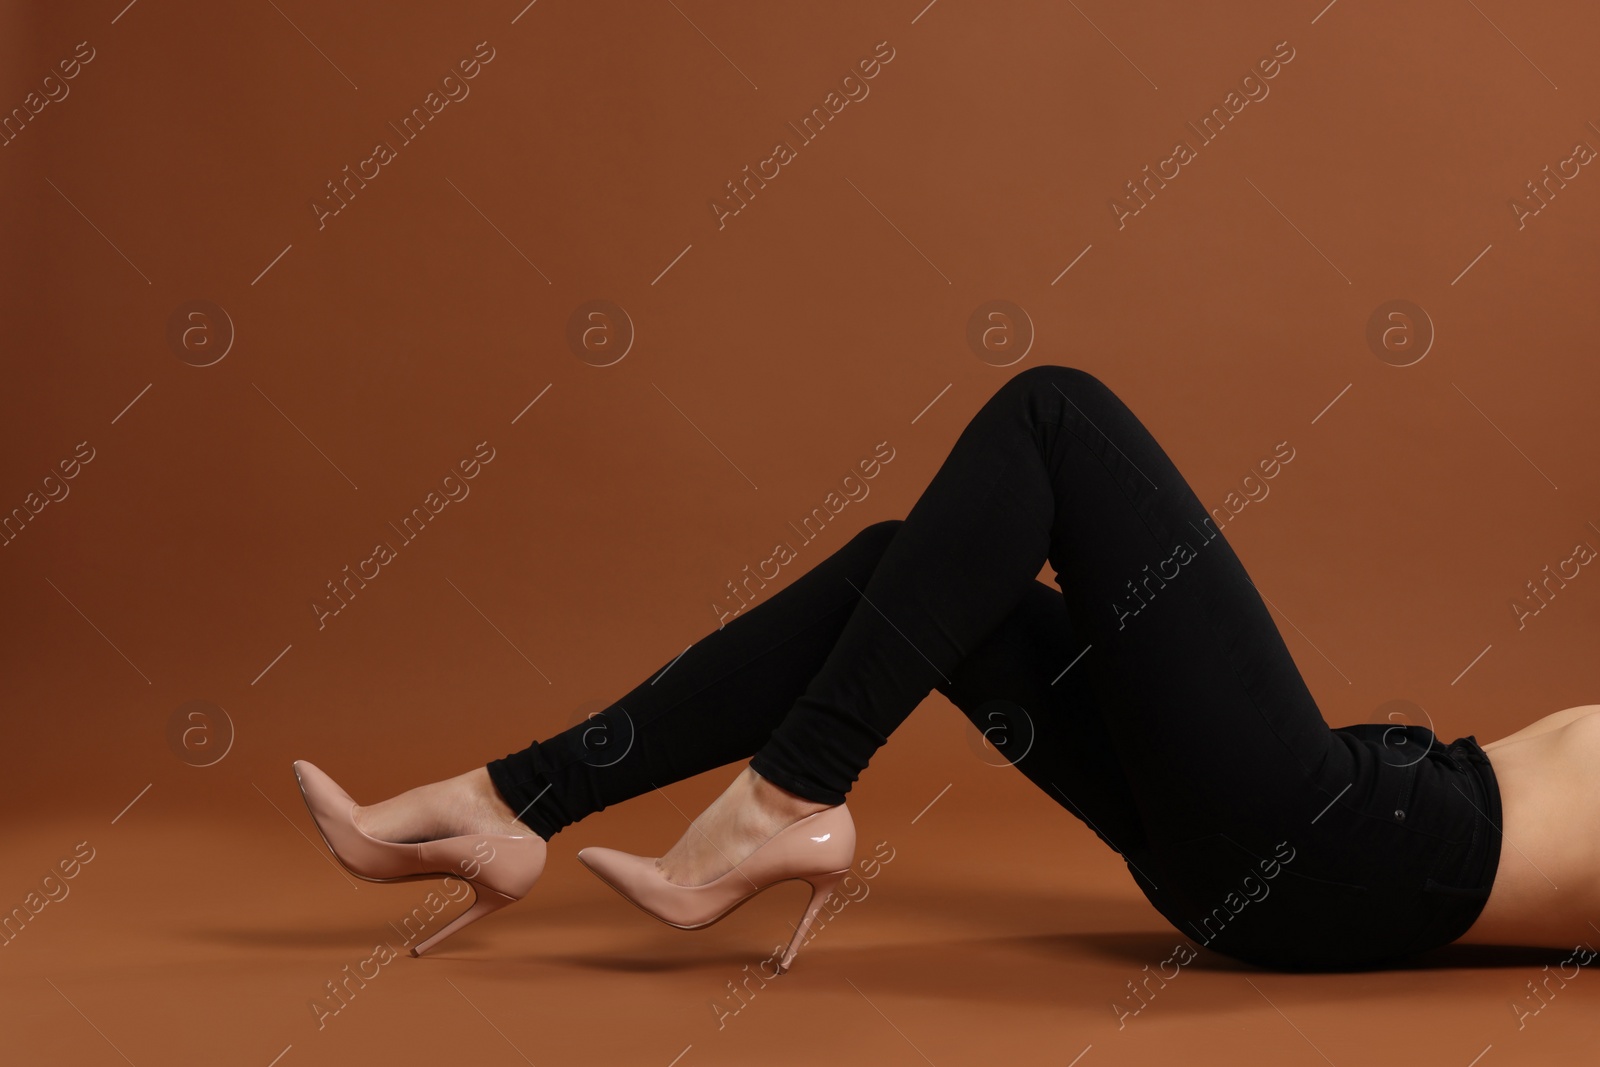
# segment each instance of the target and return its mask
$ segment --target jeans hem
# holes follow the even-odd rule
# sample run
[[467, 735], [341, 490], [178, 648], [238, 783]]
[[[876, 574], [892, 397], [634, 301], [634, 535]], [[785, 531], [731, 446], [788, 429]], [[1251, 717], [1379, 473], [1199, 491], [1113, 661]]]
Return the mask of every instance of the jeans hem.
[[749, 766], [763, 779], [805, 799], [834, 806], [844, 803], [847, 797], [842, 793], [819, 786], [815, 783], [792, 775], [780, 768], [773, 766], [758, 753], [749, 762]]
[[516, 818], [540, 837], [548, 842], [561, 828], [551, 825], [535, 807], [535, 803], [540, 793], [529, 799], [522, 782], [515, 778], [506, 760], [496, 760], [485, 765], [491, 782], [502, 799], [511, 809]]

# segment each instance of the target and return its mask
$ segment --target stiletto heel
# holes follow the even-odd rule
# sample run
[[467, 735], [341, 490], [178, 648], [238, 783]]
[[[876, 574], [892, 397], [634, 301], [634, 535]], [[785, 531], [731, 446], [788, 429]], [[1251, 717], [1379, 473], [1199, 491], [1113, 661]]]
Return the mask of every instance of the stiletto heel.
[[701, 929], [718, 921], [763, 890], [784, 880], [806, 880], [813, 888], [809, 904], [778, 969], [780, 974], [790, 966], [823, 903], [853, 865], [856, 840], [855, 826], [846, 805], [840, 804], [804, 817], [780, 831], [720, 877], [702, 886], [684, 886], [668, 881], [655, 864], [655, 859], [594, 846], [579, 851], [578, 859], [624, 898], [665, 924], [684, 930]]
[[846, 868], [807, 880], [812, 887], [812, 894], [806, 910], [787, 949], [776, 966], [777, 973], [781, 974], [787, 971], [798, 951], [807, 940], [807, 934], [817, 916], [843, 877], [850, 873], [850, 869]]
[[411, 956], [420, 956], [460, 929], [526, 895], [543, 872], [547, 853], [546, 841], [536, 835], [475, 834], [411, 843], [388, 842], [369, 836], [354, 823], [355, 801], [323, 771], [303, 759], [292, 765], [304, 799], [324, 842], [343, 867], [356, 876], [372, 882], [400, 882], [450, 875], [468, 882], [475, 891], [475, 902], [440, 931], [408, 950]]
[[516, 898], [507, 896], [473, 881], [476, 896], [473, 904], [441, 930], [410, 949], [409, 954], [414, 957], [419, 957], [452, 934], [481, 918], [505, 906], [516, 902]]

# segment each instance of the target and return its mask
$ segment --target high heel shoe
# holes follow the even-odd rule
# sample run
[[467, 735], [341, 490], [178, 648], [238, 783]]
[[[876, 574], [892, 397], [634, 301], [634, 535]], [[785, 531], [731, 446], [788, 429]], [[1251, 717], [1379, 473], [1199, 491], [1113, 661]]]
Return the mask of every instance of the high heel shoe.
[[812, 888], [810, 900], [795, 933], [777, 966], [778, 974], [787, 971], [828, 897], [852, 867], [857, 834], [847, 806], [842, 804], [808, 815], [784, 828], [727, 872], [708, 884], [690, 887], [669, 882], [654, 864], [656, 860], [605, 848], [589, 847], [579, 851], [576, 858], [631, 903], [664, 923], [680, 929], [699, 929], [717, 922], [764, 889], [785, 880], [805, 880]]
[[421, 956], [454, 933], [485, 916], [524, 897], [544, 871], [547, 843], [537, 835], [474, 834], [413, 843], [386, 842], [366, 834], [354, 822], [355, 801], [327, 775], [308, 761], [300, 760], [292, 764], [303, 796], [320, 833], [332, 853], [349, 872], [367, 881], [380, 882], [410, 881], [439, 876], [453, 876], [467, 881], [475, 891], [474, 903], [442, 929], [408, 950], [411, 957]]

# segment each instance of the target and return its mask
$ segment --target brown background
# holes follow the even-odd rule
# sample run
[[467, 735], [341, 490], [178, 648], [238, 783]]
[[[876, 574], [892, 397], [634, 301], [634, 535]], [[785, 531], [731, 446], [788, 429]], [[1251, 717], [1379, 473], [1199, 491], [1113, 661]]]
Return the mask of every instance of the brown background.
[[[19, 1062], [307, 1064], [467, 1055], [486, 1062], [797, 1063], [1149, 1062], [1356, 1062], [1535, 1063], [1592, 1044], [1593, 979], [1574, 979], [1534, 1017], [1517, 1013], [1548, 959], [1443, 951], [1434, 970], [1334, 976], [1272, 975], [1206, 953], [1120, 1029], [1112, 1006], [1177, 938], [1091, 833], [1011, 770], [988, 768], [963, 741], [965, 719], [934, 695], [851, 794], [862, 837], [897, 849], [872, 892], [720, 1031], [710, 1005], [783, 928], [799, 892], [782, 888], [696, 936], [652, 925], [570, 862], [583, 843], [658, 853], [731, 777], [731, 767], [598, 816], [552, 842], [550, 871], [529, 899], [423, 961], [399, 959], [319, 1032], [307, 1003], [424, 894], [349, 881], [329, 863], [295, 791], [289, 761], [312, 758], [365, 801], [469, 768], [567, 726], [589, 702], [614, 698], [716, 624], [712, 602], [883, 439], [898, 455], [788, 569], [785, 582], [871, 521], [904, 515], [975, 408], [1016, 369], [1044, 362], [1088, 368], [1125, 397], [1213, 507], [1285, 439], [1297, 455], [1227, 527], [1331, 725], [1376, 718], [1389, 700], [1411, 701], [1443, 737], [1496, 738], [1545, 713], [1596, 699], [1590, 673], [1600, 598], [1585, 570], [1520, 631], [1510, 601], [1583, 541], [1600, 546], [1593, 448], [1596, 190], [1587, 166], [1521, 227], [1510, 203], [1580, 143], [1600, 145], [1593, 16], [1580, 4], [1003, 4], [579, 4], [108, 3], [0, 4], [0, 107], [10, 113], [84, 40], [95, 57], [0, 153], [3, 510], [18, 507], [83, 440], [95, 457], [0, 553], [5, 709], [2, 909], [16, 906], [82, 840], [96, 857], [0, 954], [0, 1021]], [[483, 440], [496, 451], [471, 488], [322, 630], [309, 604]], [[311, 203], [484, 40], [495, 50], [469, 87], [320, 230]], [[1123, 228], [1109, 205], [1283, 41], [1295, 58]], [[574, 309], [600, 298], [624, 308], [637, 336], [621, 362], [597, 368], [567, 345]], [[174, 311], [199, 298], [224, 308], [236, 335], [224, 359], [196, 368], [167, 339]], [[787, 131], [883, 40], [896, 54], [812, 144]], [[991, 299], [1019, 305], [1036, 335], [1022, 360], [968, 346], [968, 319]], [[1397, 298], [1424, 308], [1434, 335], [1422, 360], [1368, 346], [1372, 315]], [[799, 155], [721, 230], [708, 203], [783, 136]], [[201, 741], [232, 744], [212, 766], [189, 766], [167, 739], [174, 710], [194, 699], [220, 706]]]

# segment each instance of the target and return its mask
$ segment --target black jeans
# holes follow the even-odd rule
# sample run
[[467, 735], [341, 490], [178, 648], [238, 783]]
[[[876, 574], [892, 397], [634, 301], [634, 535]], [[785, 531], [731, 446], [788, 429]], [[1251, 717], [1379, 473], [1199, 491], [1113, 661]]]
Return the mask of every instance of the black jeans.
[[[1487, 758], [1471, 736], [1444, 746], [1422, 725], [1328, 727], [1245, 568], [1162, 448], [1121, 400], [1087, 371], [1045, 364], [1016, 373], [978, 411], [904, 521], [875, 524], [777, 593], [711, 633], [596, 717], [488, 766], [496, 788], [532, 830], [547, 838], [582, 816], [664, 784], [747, 757], [760, 775], [808, 799], [838, 804], [897, 725], [935, 688], [960, 708], [1012, 764], [1121, 854], [1146, 897], [1182, 933], [1233, 957], [1268, 966], [1317, 969], [1374, 966], [1460, 937], [1483, 909], [1499, 858], [1500, 796]], [[1061, 591], [1035, 579], [1047, 559]]]

